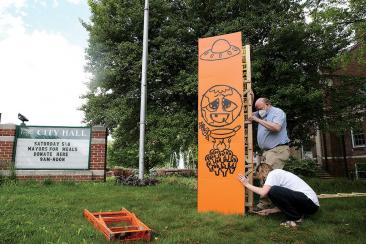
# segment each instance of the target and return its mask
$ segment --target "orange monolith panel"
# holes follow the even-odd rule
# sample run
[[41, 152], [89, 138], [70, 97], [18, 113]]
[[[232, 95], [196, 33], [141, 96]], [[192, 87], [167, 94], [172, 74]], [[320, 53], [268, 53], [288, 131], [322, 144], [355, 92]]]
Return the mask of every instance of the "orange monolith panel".
[[204, 212], [211, 211], [228, 214], [244, 214], [245, 209], [244, 196], [244, 188], [237, 179], [238, 173], [244, 173], [245, 160], [244, 155], [244, 135], [243, 100], [242, 47], [241, 32], [231, 34], [199, 39], [199, 51], [198, 55], [199, 61], [198, 108], [198, 212]]

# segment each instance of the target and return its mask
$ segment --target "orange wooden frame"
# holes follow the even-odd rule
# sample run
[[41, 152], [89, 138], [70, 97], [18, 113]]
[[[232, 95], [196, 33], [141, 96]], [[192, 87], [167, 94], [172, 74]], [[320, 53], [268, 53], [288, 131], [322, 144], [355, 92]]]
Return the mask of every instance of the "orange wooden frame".
[[[150, 241], [151, 237], [151, 229], [139, 220], [135, 215], [124, 208], [119, 211], [113, 212], [91, 212], [86, 209], [84, 209], [83, 215], [93, 224], [95, 228], [102, 232], [107, 239], [110, 240], [131, 241], [134, 240], [145, 240]], [[119, 223], [127, 224], [128, 225], [120, 226], [113, 226]]]

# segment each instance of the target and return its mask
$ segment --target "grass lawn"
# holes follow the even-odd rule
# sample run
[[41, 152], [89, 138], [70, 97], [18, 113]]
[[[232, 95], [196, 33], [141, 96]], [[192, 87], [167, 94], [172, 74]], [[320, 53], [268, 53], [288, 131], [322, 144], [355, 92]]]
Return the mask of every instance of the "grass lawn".
[[[52, 183], [48, 181], [43, 183], [29, 182], [10, 182], [0, 185], [0, 243], [108, 243], [103, 235], [92, 227], [90, 223], [82, 216], [83, 209], [87, 208], [91, 211], [116, 211], [123, 207], [134, 213], [147, 225], [153, 230], [153, 241], [160, 243], [366, 243], [366, 197], [324, 199], [320, 200], [321, 207], [319, 212], [308, 219], [296, 229], [288, 229], [278, 225], [283, 219], [281, 214], [265, 217], [249, 215], [245, 216], [223, 215], [212, 213], [196, 213], [196, 200], [195, 179], [191, 178], [168, 177], [158, 186], [142, 187], [133, 187], [116, 185], [112, 180], [106, 183]], [[309, 179], [308, 181], [318, 193], [357, 192], [366, 192], [366, 182], [347, 181], [343, 179], [329, 180]]]

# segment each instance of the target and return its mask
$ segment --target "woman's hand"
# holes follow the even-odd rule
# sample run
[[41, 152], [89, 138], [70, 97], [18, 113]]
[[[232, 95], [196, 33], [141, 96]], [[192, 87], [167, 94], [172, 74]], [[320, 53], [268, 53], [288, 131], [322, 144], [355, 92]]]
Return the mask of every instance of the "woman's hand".
[[247, 186], [249, 183], [249, 181], [247, 177], [243, 175], [239, 174], [238, 175], [238, 180], [245, 186]]
[[254, 192], [258, 194], [262, 197], [265, 197], [268, 193], [271, 187], [272, 186], [266, 185], [265, 185], [262, 187], [253, 186], [249, 181], [249, 180], [246, 176], [239, 174], [238, 175], [238, 180], [249, 190]]

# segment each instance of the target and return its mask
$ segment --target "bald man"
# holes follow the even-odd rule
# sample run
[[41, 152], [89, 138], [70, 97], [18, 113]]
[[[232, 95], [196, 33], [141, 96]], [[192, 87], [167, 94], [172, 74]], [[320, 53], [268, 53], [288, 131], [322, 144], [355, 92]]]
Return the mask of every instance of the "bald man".
[[[266, 98], [260, 98], [256, 101], [255, 105], [257, 112], [253, 113], [253, 116], [249, 117], [249, 120], [258, 124], [257, 137], [258, 146], [263, 150], [262, 159], [262, 163], [265, 163], [269, 165], [274, 169], [282, 169], [284, 166], [286, 160], [288, 160], [290, 154], [289, 151], [289, 143], [290, 141], [287, 134], [287, 128], [286, 115], [282, 109], [272, 106], [270, 101]], [[257, 206], [257, 211], [270, 207], [270, 202], [266, 201], [261, 201]]]

